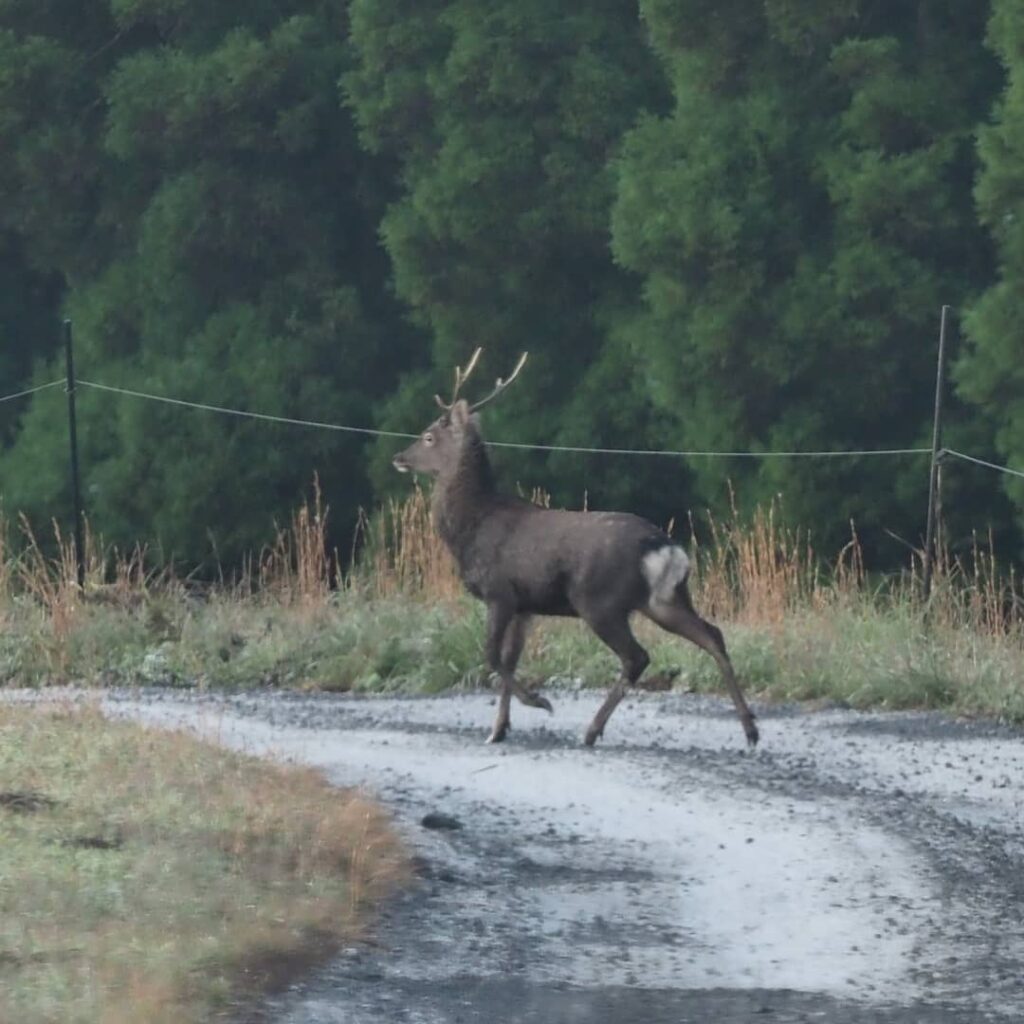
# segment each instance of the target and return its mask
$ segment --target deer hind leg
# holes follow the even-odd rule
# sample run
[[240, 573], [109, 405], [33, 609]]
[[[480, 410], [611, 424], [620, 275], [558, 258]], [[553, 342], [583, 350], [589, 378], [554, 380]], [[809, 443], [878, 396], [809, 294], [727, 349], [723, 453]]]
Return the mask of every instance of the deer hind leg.
[[747, 704], [727, 653], [723, 636], [718, 627], [700, 617], [694, 609], [684, 582], [677, 588], [674, 599], [670, 601], [654, 598], [642, 612], [663, 628], [687, 639], [710, 654], [716, 662], [739, 717], [749, 746], [754, 747], [760, 739], [754, 715]]
[[627, 616], [598, 620], [586, 619], [587, 623], [599, 638], [616, 653], [620, 660], [622, 668], [620, 677], [613, 685], [586, 732], [584, 741], [587, 746], [593, 746], [597, 739], [602, 736], [608, 720], [625, 695], [627, 687], [635, 684], [649, 664], [649, 656], [633, 635]]

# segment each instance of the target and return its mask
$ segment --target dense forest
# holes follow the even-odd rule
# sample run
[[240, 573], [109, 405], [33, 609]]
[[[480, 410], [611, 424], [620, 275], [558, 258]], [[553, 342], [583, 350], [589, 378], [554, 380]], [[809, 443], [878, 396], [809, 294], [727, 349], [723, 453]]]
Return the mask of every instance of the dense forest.
[[[1024, 469], [1024, 7], [1016, 0], [763, 0], [593, 0], [575, 5], [506, 0], [0, 0], [0, 397], [62, 376], [61, 318], [74, 321], [78, 370], [86, 381], [260, 413], [400, 432], [421, 430], [457, 364], [482, 344], [481, 388], [509, 369], [523, 348], [532, 354], [522, 377], [486, 415], [489, 438], [538, 445], [734, 451], [903, 448], [929, 445], [940, 307], [954, 307], [946, 445]], [[343, 548], [358, 509], [409, 486], [388, 469], [396, 440], [246, 420], [81, 387], [77, 394], [84, 494], [91, 525], [112, 543], [140, 541], [183, 564], [231, 563], [268, 539], [318, 474]], [[898, 563], [923, 534], [928, 458], [918, 455], [829, 459], [656, 458], [504, 449], [495, 454], [508, 485], [544, 486], [557, 503], [638, 510], [660, 521], [773, 500], [827, 552], [842, 544], [852, 519], [879, 567]], [[0, 405], [0, 497], [5, 513], [68, 522], [67, 421], [59, 387]], [[951, 544], [992, 527], [1004, 554], [1020, 555], [1024, 481], [959, 461], [944, 471], [944, 515]]]

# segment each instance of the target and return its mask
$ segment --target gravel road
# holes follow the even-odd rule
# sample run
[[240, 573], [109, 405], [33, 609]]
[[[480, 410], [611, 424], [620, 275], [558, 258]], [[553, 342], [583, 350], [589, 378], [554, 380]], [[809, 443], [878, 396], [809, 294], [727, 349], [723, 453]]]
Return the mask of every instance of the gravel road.
[[[714, 700], [670, 694], [636, 694], [621, 706], [596, 750], [579, 743], [600, 695], [554, 692], [555, 716], [517, 706], [509, 742], [496, 748], [483, 744], [494, 710], [492, 695], [478, 694], [426, 699], [360, 698], [279, 693], [226, 697], [136, 693], [107, 700], [109, 710], [163, 725], [187, 725], [232, 746], [321, 766], [337, 784], [363, 786], [389, 807], [417, 857], [418, 882], [386, 910], [374, 943], [344, 951], [335, 961], [271, 1001], [266, 1017], [277, 1024], [475, 1024], [479, 1022], [636, 1024], [827, 1021], [831, 1024], [1020, 1022], [1024, 1015], [1024, 734], [983, 723], [957, 722], [933, 714], [865, 714], [842, 710], [761, 709], [762, 747], [749, 755], [731, 708]], [[424, 828], [427, 814], [450, 816], [457, 828]]]

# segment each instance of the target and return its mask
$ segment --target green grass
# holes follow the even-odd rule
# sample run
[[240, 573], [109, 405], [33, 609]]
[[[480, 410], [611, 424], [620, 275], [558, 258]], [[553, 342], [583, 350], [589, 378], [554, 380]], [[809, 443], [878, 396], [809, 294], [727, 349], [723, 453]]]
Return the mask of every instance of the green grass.
[[403, 872], [402, 854], [379, 811], [353, 795], [331, 788], [318, 774], [230, 753], [186, 736], [111, 722], [89, 709], [50, 705], [39, 708], [0, 706], [0, 1020], [30, 1024], [204, 1023], [238, 1008], [295, 969], [322, 960], [341, 940], [358, 934], [363, 914]]
[[[41, 611], [26, 604], [10, 613], [0, 636], [0, 681], [37, 687], [67, 681], [95, 684], [191, 686], [238, 689], [267, 686], [346, 692], [436, 693], [453, 686], [476, 687], [488, 681], [483, 649], [484, 619], [482, 605], [470, 599], [434, 602], [398, 596], [374, 599], [353, 589], [329, 595], [315, 607], [221, 594], [200, 602], [159, 592], [131, 604], [87, 603], [77, 611], [67, 633], [57, 634]], [[965, 627], [926, 624], [911, 604], [864, 595], [818, 608], [794, 608], [775, 622], [722, 624], [735, 666], [748, 692], [763, 699], [829, 699], [864, 708], [940, 708], [1024, 723], [1024, 664], [1020, 640], [1014, 636], [993, 637]], [[616, 658], [577, 621], [548, 620], [536, 624], [520, 669], [525, 678], [557, 686], [559, 681], [606, 687], [617, 672]], [[652, 656], [652, 672], [678, 668], [677, 688], [716, 693], [721, 688], [714, 662], [699, 650], [640, 619], [635, 626]]]
[[[0, 516], [0, 685], [45, 686], [56, 682], [234, 688], [273, 686], [334, 691], [436, 693], [451, 687], [485, 684], [483, 608], [463, 593], [453, 562], [433, 530], [428, 497], [418, 490], [363, 524], [357, 566], [337, 590], [338, 560], [325, 549], [326, 512], [315, 493], [235, 586], [214, 588], [199, 599], [172, 578], [146, 576], [141, 551], [120, 559], [91, 537], [87, 541], [87, 583], [84, 593], [76, 586], [73, 550], [57, 536], [58, 558], [45, 558], [25, 522], [21, 526], [28, 543], [18, 555], [7, 552]], [[698, 608], [722, 627], [747, 695], [768, 699], [835, 700], [858, 707], [937, 708], [1024, 723], [1024, 620], [1015, 575], [1000, 572], [993, 549], [978, 543], [959, 561], [940, 550], [929, 609], [921, 607], [918, 557], [902, 575], [869, 582], [856, 533], [832, 563], [822, 562], [799, 531], [788, 529], [775, 505], [713, 524], [711, 542], [691, 549], [696, 568], [693, 595]], [[536, 624], [520, 672], [532, 681], [607, 686], [619, 669], [613, 656], [579, 622], [546, 620]], [[678, 669], [677, 688], [717, 692], [720, 684], [714, 662], [700, 651], [640, 620], [637, 632], [652, 654], [652, 672]]]
[[[969, 631], [924, 627], [920, 616], [907, 607], [882, 608], [866, 603], [820, 611], [794, 611], [777, 624], [723, 624], [731, 659], [747, 692], [763, 700], [831, 700], [858, 708], [939, 709], [966, 715], [990, 715], [1009, 722], [1024, 723], [1024, 668], [1019, 643], [980, 636]], [[587, 684], [606, 685], [617, 671], [617, 661], [577, 623], [543, 628], [532, 644], [534, 657], [524, 662], [524, 671], [532, 676], [580, 679]], [[651, 673], [679, 669], [674, 685], [677, 690], [721, 694], [721, 680], [714, 662], [695, 647], [641, 620], [635, 623], [638, 636], [651, 653]]]
[[[830, 699], [858, 708], [941, 709], [967, 715], [986, 714], [1017, 723], [1024, 722], [1024, 675], [1018, 646], [968, 633], [924, 628], [918, 615], [903, 607], [882, 611], [869, 607], [832, 609], [829, 613], [792, 613], [780, 625], [767, 628], [737, 627], [729, 632], [730, 649], [737, 671], [752, 691], [770, 699], [801, 700]], [[690, 659], [689, 678], [696, 689], [713, 689], [718, 685], [714, 668], [705, 660]]]

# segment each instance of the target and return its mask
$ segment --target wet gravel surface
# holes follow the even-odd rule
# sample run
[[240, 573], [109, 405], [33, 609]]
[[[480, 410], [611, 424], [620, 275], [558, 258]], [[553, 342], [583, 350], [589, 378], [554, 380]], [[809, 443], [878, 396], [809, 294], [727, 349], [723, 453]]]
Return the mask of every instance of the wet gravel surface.
[[394, 700], [276, 693], [226, 697], [137, 692], [108, 700], [109, 710], [163, 725], [187, 725], [232, 746], [319, 765], [339, 784], [363, 786], [388, 807], [416, 856], [417, 882], [387, 909], [372, 942], [343, 952], [330, 964], [270, 1001], [266, 1018], [279, 1024], [468, 1024], [497, 1021], [515, 1024], [797, 1021], [964, 1024], [1024, 1021], [1024, 734], [989, 724], [953, 721], [934, 714], [863, 714], [845, 710], [761, 709], [762, 747], [749, 755], [733, 713], [719, 701], [672, 694], [639, 694], [623, 703], [596, 750], [579, 742], [600, 695], [554, 692], [555, 716], [515, 706], [510, 740], [497, 748], [483, 744], [495, 706], [489, 694]]

